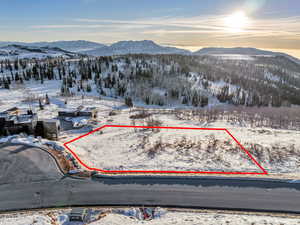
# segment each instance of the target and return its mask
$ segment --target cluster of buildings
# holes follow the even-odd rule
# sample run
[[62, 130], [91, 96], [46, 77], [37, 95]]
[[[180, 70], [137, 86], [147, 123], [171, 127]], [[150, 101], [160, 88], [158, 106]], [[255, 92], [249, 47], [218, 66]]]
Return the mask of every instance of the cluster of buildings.
[[80, 121], [86, 121], [93, 120], [97, 118], [97, 110], [94, 108], [85, 108], [81, 106], [77, 108], [69, 110], [61, 111], [58, 112], [58, 117], [53, 119], [47, 119], [39, 120], [37, 114], [30, 110], [21, 110], [16, 107], [11, 108], [0, 113], [0, 136], [7, 136], [16, 134], [25, 133], [29, 135], [40, 136], [47, 139], [52, 140], [56, 140], [59, 138], [59, 134], [61, 130], [65, 130], [77, 128], [84, 125], [86, 125]]
[[7, 136], [16, 134], [25, 133], [29, 135], [40, 136], [52, 140], [58, 139], [59, 132], [61, 128], [60, 129], [60, 124], [58, 120], [39, 120], [37, 114], [31, 110], [23, 111], [16, 107], [14, 107], [0, 113], [0, 136]]

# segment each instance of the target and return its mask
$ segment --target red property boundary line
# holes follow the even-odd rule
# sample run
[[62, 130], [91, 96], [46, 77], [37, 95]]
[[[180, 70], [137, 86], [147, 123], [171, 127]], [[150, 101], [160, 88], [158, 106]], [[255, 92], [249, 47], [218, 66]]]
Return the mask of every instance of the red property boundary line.
[[[96, 171], [104, 173], [162, 173], [185, 174], [233, 174], [254, 175], [267, 175], [268, 173], [257, 161], [250, 153], [248, 150], [246, 150], [240, 142], [225, 128], [204, 128], [182, 127], [162, 127], [140, 126], [118, 125], [104, 125], [85, 134], [75, 138], [63, 144], [66, 149], [75, 157], [82, 166], [89, 170]], [[253, 162], [263, 172], [231, 172], [209, 171], [167, 171], [145, 170], [104, 170], [90, 167], [84, 163], [72, 149], [67, 145], [69, 144], [100, 130], [107, 127], [128, 128], [136, 128], [159, 129], [171, 129], [194, 130], [212, 130], [225, 131], [238, 145], [249, 157]]]

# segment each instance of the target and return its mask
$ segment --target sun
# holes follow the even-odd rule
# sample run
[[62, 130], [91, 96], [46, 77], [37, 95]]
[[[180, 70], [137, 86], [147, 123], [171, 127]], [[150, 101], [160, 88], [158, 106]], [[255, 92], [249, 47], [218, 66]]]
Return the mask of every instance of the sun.
[[238, 11], [224, 18], [224, 24], [226, 28], [226, 30], [228, 30], [232, 32], [241, 32], [245, 30], [249, 24], [249, 19], [246, 14], [242, 11]]

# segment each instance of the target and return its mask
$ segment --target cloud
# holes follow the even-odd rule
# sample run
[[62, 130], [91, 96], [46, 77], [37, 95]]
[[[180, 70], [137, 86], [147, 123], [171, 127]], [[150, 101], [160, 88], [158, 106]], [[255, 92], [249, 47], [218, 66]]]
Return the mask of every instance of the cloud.
[[37, 29], [59, 29], [74, 28], [82, 28], [85, 26], [81, 25], [71, 24], [73, 25], [36, 25], [30, 26], [30, 28]]
[[72, 23], [64, 25], [62, 24], [39, 25], [31, 26], [30, 29], [41, 30], [53, 30], [58, 29], [62, 32], [66, 32], [73, 31], [89, 37], [101, 37], [101, 41], [105, 42], [129, 39], [137, 40], [138, 39], [151, 39], [160, 42], [170, 43], [174, 45], [203, 46], [243, 46], [262, 47], [267, 46], [270, 48], [291, 48], [300, 49], [299, 41], [300, 43], [300, 16], [281, 18], [250, 18], [250, 23], [246, 29], [236, 33], [230, 32], [224, 23], [224, 18], [227, 15], [204, 15], [206, 16], [182, 17], [160, 17], [147, 19], [125, 20], [100, 19], [82, 18], [72, 19]]
[[[113, 25], [119, 24], [120, 25], [132, 25], [132, 27], [137, 26], [144, 27], [148, 26], [159, 28], [156, 30], [161, 30], [166, 27], [170, 28], [171, 27], [178, 31], [180, 27], [182, 32], [194, 29], [196, 33], [200, 30], [210, 30], [211, 32], [218, 31], [222, 31], [226, 33], [228, 30], [223, 21], [223, 20], [226, 15], [220, 15], [218, 16], [212, 15], [208, 16], [202, 17], [191, 17], [187, 18], [179, 17], [172, 18], [168, 17], [162, 18], [156, 18], [145, 20], [118, 20], [96, 19], [85, 19], [83, 18], [75, 19], [76, 22], [80, 22], [89, 24], [94, 23]], [[247, 32], [268, 33], [277, 32], [293, 34], [300, 34], [300, 16], [296, 16], [292, 17], [273, 19], [252, 19], [249, 27], [245, 29]], [[165, 29], [166, 31], [171, 29]]]
[[143, 24], [124, 23], [118, 22], [103, 22], [105, 23], [93, 24], [88, 24], [84, 23], [76, 24], [67, 24], [63, 25], [59, 24], [37, 25], [33, 25], [28, 28], [37, 29], [71, 29], [76, 28], [85, 29], [102, 28], [121, 29], [127, 29], [146, 28], [150, 26], [151, 25]]

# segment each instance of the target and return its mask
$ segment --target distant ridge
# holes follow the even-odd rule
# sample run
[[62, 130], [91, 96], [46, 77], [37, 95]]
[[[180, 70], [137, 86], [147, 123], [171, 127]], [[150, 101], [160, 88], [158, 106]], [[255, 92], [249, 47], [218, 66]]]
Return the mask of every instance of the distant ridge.
[[184, 49], [173, 47], [167, 47], [159, 45], [152, 40], [132, 41], [120, 41], [108, 46], [100, 43], [82, 40], [78, 40], [74, 41], [65, 41], [43, 42], [34, 42], [30, 43], [22, 42], [0, 42], [0, 47], [15, 45], [33, 47], [38, 47], [42, 48], [46, 47], [51, 48], [58, 48], [69, 52], [85, 54], [85, 55], [98, 56], [124, 55], [127, 54], [168, 54], [191, 55], [237, 55], [260, 56], [284, 56], [297, 63], [300, 63], [300, 60], [297, 58], [282, 52], [276, 52], [264, 50], [248, 47], [236, 47], [232, 48], [214, 47], [203, 48], [197, 51], [193, 52]]
[[93, 50], [87, 51], [81, 53], [97, 56], [120, 55], [129, 54], [191, 54], [191, 52], [187, 50], [173, 47], [165, 47], [161, 46], [150, 40], [145, 40], [141, 41], [122, 41], [115, 43], [110, 46], [99, 48]]
[[52, 48], [56, 47], [67, 51], [76, 52], [91, 50], [92, 49], [104, 47], [106, 45], [98, 43], [82, 40], [78, 40], [76, 41], [64, 41], [44, 42], [32, 42], [28, 43], [24, 42], [0, 42], [0, 47], [3, 47], [9, 45], [19, 45], [33, 47], [48, 47]]
[[229, 48], [219, 48], [211, 47], [209, 48], [203, 48], [193, 53], [193, 54], [200, 55], [215, 55], [230, 54], [249, 55], [272, 55], [276, 54], [275, 52], [262, 50], [254, 48], [245, 48], [241, 47]]
[[212, 47], [208, 48], [203, 48], [193, 53], [195, 55], [227, 55], [231, 54], [232, 55], [240, 55], [259, 56], [283, 56], [287, 57], [293, 61], [297, 63], [300, 63], [300, 60], [297, 58], [289, 55], [285, 53], [280, 52], [276, 52], [264, 50], [259, 49], [255, 48], [238, 47], [232, 48], [217, 48]]
[[79, 56], [79, 54], [61, 49], [57, 47], [43, 47], [27, 46], [16, 44], [11, 44], [6, 46], [0, 47], [0, 59], [27, 58], [36, 58], [38, 59], [52, 57], [63, 57], [67, 58]]

